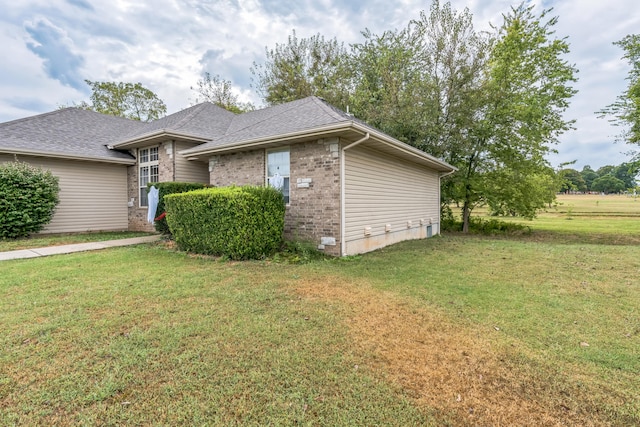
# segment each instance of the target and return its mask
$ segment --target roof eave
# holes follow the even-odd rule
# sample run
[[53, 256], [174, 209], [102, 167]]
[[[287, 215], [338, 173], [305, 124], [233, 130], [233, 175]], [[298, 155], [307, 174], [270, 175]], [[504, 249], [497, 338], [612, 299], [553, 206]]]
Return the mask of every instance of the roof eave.
[[213, 140], [209, 137], [199, 135], [177, 132], [165, 129], [161, 129], [156, 131], [112, 144], [109, 148], [120, 149], [127, 149], [164, 139], [192, 141], [198, 143], [205, 143]]
[[136, 160], [132, 158], [130, 159], [121, 159], [104, 157], [79, 155], [55, 152], [51, 152], [38, 150], [31, 150], [8, 148], [0, 148], [0, 153], [20, 155], [41, 157], [56, 158], [69, 160], [90, 161], [95, 162], [110, 163], [128, 165], [136, 165]]
[[258, 148], [262, 146], [285, 142], [303, 137], [308, 138], [318, 137], [346, 130], [353, 129], [353, 122], [348, 122], [344, 121], [337, 124], [283, 134], [252, 139], [239, 143], [233, 142], [206, 149], [199, 147], [195, 147], [179, 151], [180, 154], [191, 160], [199, 159], [199, 157], [219, 154], [230, 151], [241, 151], [253, 148]]
[[229, 143], [206, 149], [199, 147], [195, 147], [179, 151], [179, 154], [184, 156], [189, 160], [196, 160], [203, 157], [221, 154], [232, 151], [242, 151], [302, 138], [311, 138], [325, 136], [346, 131], [355, 131], [363, 135], [368, 133], [378, 141], [394, 148], [422, 161], [440, 172], [456, 172], [457, 168], [418, 149], [402, 142], [376, 129], [351, 120], [352, 121], [344, 121], [330, 125], [279, 135], [275, 135], [248, 140], [241, 143]]

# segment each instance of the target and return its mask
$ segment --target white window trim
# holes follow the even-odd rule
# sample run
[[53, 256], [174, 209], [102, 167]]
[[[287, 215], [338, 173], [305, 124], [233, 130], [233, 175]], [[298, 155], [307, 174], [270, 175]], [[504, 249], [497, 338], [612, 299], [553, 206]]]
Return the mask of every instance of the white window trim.
[[[137, 155], [138, 162], [137, 166], [138, 194], [138, 206], [141, 208], [148, 208], [148, 204], [143, 206], [142, 202], [142, 198], [140, 195], [143, 188], [146, 189], [147, 185], [141, 185], [141, 169], [144, 167], [158, 166], [158, 175], [156, 181], [151, 181], [151, 174], [149, 173], [150, 182], [159, 182], [159, 159], [160, 151], [159, 146], [155, 145], [154, 146], [142, 147], [138, 148]], [[157, 160], [150, 161], [144, 162], [141, 161], [141, 151], [146, 150], [150, 150], [154, 148], [157, 150]]]

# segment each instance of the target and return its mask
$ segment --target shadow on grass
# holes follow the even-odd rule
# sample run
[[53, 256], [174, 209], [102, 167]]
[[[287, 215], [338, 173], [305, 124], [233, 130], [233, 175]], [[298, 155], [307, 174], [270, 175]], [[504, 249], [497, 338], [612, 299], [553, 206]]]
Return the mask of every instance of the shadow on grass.
[[640, 236], [628, 234], [592, 233], [578, 233], [554, 231], [540, 230], [532, 229], [530, 233], [494, 233], [490, 234], [472, 233], [467, 234], [456, 231], [448, 231], [443, 233], [444, 236], [452, 236], [461, 238], [468, 237], [519, 241], [544, 243], [565, 244], [613, 245], [622, 246], [631, 246], [640, 244]]

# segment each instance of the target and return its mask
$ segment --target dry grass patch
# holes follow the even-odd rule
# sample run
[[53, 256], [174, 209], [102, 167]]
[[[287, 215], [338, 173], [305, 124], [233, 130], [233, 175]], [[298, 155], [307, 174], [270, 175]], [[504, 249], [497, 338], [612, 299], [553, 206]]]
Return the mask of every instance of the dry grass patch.
[[375, 290], [362, 283], [345, 283], [344, 279], [336, 278], [321, 283], [309, 282], [296, 287], [296, 292], [305, 298], [336, 302], [344, 306], [345, 322], [354, 345], [366, 354], [373, 354], [373, 359], [366, 362], [404, 387], [423, 409], [429, 412], [435, 411], [440, 422], [451, 425], [527, 425], [554, 426], [573, 425], [592, 426], [609, 424], [591, 411], [585, 412], [579, 405], [589, 402], [588, 394], [565, 384], [560, 384], [561, 378], [546, 377], [542, 372], [533, 373], [531, 366], [519, 367], [516, 357], [491, 338], [483, 337], [486, 332], [462, 327], [435, 309], [408, 302], [389, 292]]

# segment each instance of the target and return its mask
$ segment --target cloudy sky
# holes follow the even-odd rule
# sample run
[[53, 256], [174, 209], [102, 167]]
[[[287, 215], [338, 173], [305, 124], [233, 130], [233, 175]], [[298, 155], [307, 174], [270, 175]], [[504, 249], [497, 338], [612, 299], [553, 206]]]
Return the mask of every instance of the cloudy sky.
[[[285, 42], [293, 29], [300, 38], [320, 33], [327, 38], [335, 37], [346, 44], [362, 41], [360, 31], [366, 28], [377, 34], [389, 29], [402, 28], [422, 10], [429, 10], [430, 0], [315, 0], [48, 0], [0, 0], [0, 44], [2, 63], [0, 67], [0, 123], [53, 110], [61, 105], [88, 99], [89, 92], [84, 80], [138, 82], [151, 89], [167, 104], [169, 114], [192, 105], [196, 95], [191, 89], [204, 72], [220, 75], [233, 83], [242, 99], [260, 106], [260, 100], [251, 87], [251, 64], [264, 62], [264, 49]], [[550, 158], [551, 164], [575, 160], [578, 170], [588, 163], [595, 169], [606, 164], [619, 164], [627, 159], [628, 146], [613, 143], [618, 130], [596, 116], [595, 112], [611, 103], [625, 89], [628, 64], [621, 59], [622, 51], [611, 43], [629, 34], [640, 32], [640, 8], [636, 0], [533, 0], [538, 9], [553, 7], [553, 14], [560, 18], [555, 30], [559, 37], [568, 37], [572, 53], [566, 58], [579, 69], [577, 88], [580, 92], [573, 99], [566, 118], [577, 119], [576, 130], [562, 135], [558, 154]], [[451, 4], [456, 11], [468, 7], [473, 15], [476, 29], [488, 29], [490, 23], [499, 26], [502, 22], [502, 15], [519, 2], [499, 0], [452, 0]]]

